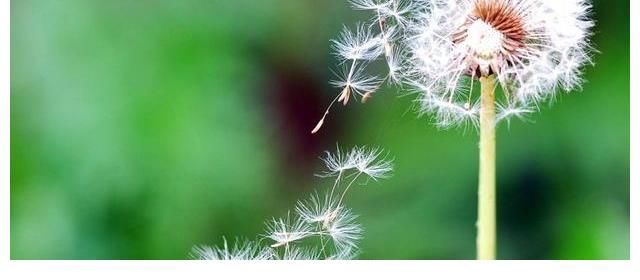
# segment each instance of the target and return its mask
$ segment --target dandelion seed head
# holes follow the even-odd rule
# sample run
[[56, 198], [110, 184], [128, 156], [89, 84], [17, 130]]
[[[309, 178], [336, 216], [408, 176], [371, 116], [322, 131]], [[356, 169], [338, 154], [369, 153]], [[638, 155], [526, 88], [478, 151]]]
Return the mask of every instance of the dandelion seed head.
[[496, 75], [500, 84], [511, 96], [509, 111], [503, 117], [517, 117], [538, 103], [553, 98], [559, 89], [570, 91], [582, 83], [581, 68], [591, 62], [590, 55], [589, 37], [593, 23], [589, 16], [591, 6], [587, 0], [423, 0], [420, 5], [414, 5], [413, 14], [416, 19], [408, 24], [409, 31], [403, 42], [410, 48], [406, 72], [413, 82], [421, 85], [418, 89], [424, 97], [419, 98], [422, 103], [421, 113], [433, 115], [440, 126], [457, 126], [460, 122], [475, 123], [469, 119], [478, 117], [472, 110], [459, 110], [477, 102], [479, 94], [471, 96], [474, 100], [469, 101], [469, 91], [473, 89], [469, 84], [483, 76]]

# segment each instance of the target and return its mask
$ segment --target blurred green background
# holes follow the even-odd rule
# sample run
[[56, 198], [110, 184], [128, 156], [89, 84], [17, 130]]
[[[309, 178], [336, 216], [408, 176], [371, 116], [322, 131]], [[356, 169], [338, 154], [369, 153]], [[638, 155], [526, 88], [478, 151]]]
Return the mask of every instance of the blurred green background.
[[[355, 189], [348, 202], [365, 228], [361, 259], [473, 259], [475, 255], [477, 132], [459, 130], [439, 131], [410, 110], [412, 97], [402, 97], [389, 88], [365, 105], [352, 104], [335, 109], [318, 136], [308, 135], [335, 92], [328, 84], [335, 61], [330, 54], [329, 40], [336, 37], [344, 24], [351, 26], [369, 14], [352, 12], [345, 1], [288, 0], [184, 1], [141, 0], [137, 1], [23, 0], [11, 2], [11, 259], [186, 259], [193, 244], [221, 244], [222, 236], [251, 238], [262, 232], [264, 219], [283, 215], [310, 192], [331, 184], [312, 175], [322, 169], [318, 156], [338, 143], [344, 148], [363, 144], [385, 148], [395, 157], [396, 171], [391, 179]], [[600, 53], [595, 56], [596, 66], [587, 68], [583, 91], [561, 96], [552, 106], [546, 105], [527, 122], [517, 121], [500, 127], [498, 138], [498, 257], [505, 259], [629, 259], [629, 1], [595, 1], [595, 43]]]

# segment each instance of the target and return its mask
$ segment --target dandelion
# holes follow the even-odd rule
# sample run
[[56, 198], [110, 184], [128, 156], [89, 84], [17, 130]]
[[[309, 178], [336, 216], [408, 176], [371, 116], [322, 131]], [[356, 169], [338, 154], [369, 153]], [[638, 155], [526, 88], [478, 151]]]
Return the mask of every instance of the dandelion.
[[[495, 126], [497, 122], [515, 117], [521, 118], [540, 102], [552, 98], [558, 87], [568, 91], [580, 84], [580, 68], [590, 61], [588, 36], [593, 23], [587, 16], [590, 10], [589, 2], [582, 0], [552, 1], [548, 0], [468, 0], [458, 1], [434, 0], [426, 1], [422, 9], [416, 11], [417, 22], [410, 27], [412, 36], [405, 40], [412, 54], [408, 61], [414, 84], [422, 84], [421, 109], [426, 113], [435, 113], [440, 126], [445, 127], [455, 125], [467, 120], [480, 125], [480, 153], [478, 227], [477, 247], [479, 259], [495, 259]], [[482, 84], [479, 96], [473, 94], [473, 84], [476, 79]], [[494, 91], [499, 84], [505, 94], [498, 98]], [[480, 108], [466, 105], [471, 103], [480, 104]], [[466, 83], [470, 84], [465, 91]]]
[[[387, 65], [388, 73], [380, 82], [388, 81], [390, 85], [405, 86], [417, 94], [418, 114], [430, 116], [436, 126], [443, 128], [470, 126], [479, 128], [480, 150], [478, 221], [478, 259], [495, 259], [495, 126], [502, 121], [509, 123], [512, 118], [523, 119], [538, 108], [540, 103], [553, 99], [558, 91], [570, 91], [582, 85], [582, 67], [592, 63], [591, 56], [593, 52], [589, 38], [594, 24], [590, 17], [591, 3], [587, 0], [349, 0], [354, 9], [370, 12], [374, 16], [365, 24], [357, 24], [356, 33], [346, 33], [333, 43], [341, 47], [338, 57], [341, 62], [353, 57], [351, 68], [362, 83], [377, 91], [382, 84], [365, 77], [376, 77], [366, 73], [368, 66], [381, 58]], [[379, 164], [367, 165], [361, 151], [358, 160], [340, 158], [348, 169], [354, 168], [374, 179], [384, 177], [386, 166]], [[344, 88], [333, 101], [312, 133], [316, 133], [322, 125], [333, 103], [340, 99], [346, 105], [353, 88], [347, 80], [335, 85]], [[363, 102], [371, 98], [371, 94], [359, 89]], [[342, 174], [337, 168], [327, 174]], [[496, 94], [497, 87], [502, 88], [502, 94]], [[351, 53], [368, 55], [345, 55]], [[479, 82], [480, 91], [475, 90]]]
[[[496, 79], [505, 95], [494, 97], [498, 114], [503, 118], [495, 121], [507, 120], [533, 112], [538, 103], [553, 98], [558, 89], [569, 91], [581, 85], [581, 70], [584, 65], [591, 63], [590, 31], [594, 24], [589, 17], [591, 6], [588, 0], [420, 0], [412, 1], [390, 0], [350, 0], [353, 9], [373, 12], [373, 16], [368, 23], [356, 25], [355, 33], [346, 28], [334, 43], [335, 53], [341, 62], [350, 61], [351, 66], [344, 69], [338, 80], [331, 83], [341, 89], [335, 100], [347, 104], [351, 96], [362, 97], [366, 100], [381, 87], [380, 81], [388, 80], [393, 84], [407, 84], [419, 93], [418, 101], [421, 114], [433, 115], [437, 125], [444, 128], [466, 124], [479, 125], [480, 110], [472, 105], [479, 104], [481, 93], [474, 93], [474, 84], [484, 78]], [[382, 57], [390, 72], [383, 80], [365, 72], [368, 64]]]

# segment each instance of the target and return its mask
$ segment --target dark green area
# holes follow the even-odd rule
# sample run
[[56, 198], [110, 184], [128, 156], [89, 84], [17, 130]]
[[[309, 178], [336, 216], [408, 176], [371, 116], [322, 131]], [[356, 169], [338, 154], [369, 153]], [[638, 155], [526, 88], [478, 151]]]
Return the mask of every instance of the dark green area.
[[[222, 235], [252, 237], [262, 232], [264, 219], [282, 215], [315, 188], [325, 188], [331, 183], [312, 176], [322, 168], [317, 158], [323, 150], [354, 145], [379, 146], [388, 150], [396, 161], [395, 177], [357, 189], [347, 198], [365, 228], [362, 259], [470, 259], [475, 257], [477, 134], [472, 130], [437, 131], [426, 118], [418, 118], [410, 109], [412, 97], [400, 97], [388, 89], [367, 104], [335, 109], [319, 136], [307, 135], [335, 91], [327, 85], [335, 62], [329, 52], [329, 40], [337, 36], [342, 24], [352, 25], [367, 14], [353, 13], [343, 1], [281, 0], [241, 1], [138, 1], [24, 0], [11, 2], [11, 259], [185, 259], [194, 243], [220, 244]], [[596, 1], [595, 67], [586, 68], [586, 81], [582, 91], [564, 95], [529, 118], [530, 122], [513, 121], [498, 128], [499, 256], [506, 259], [629, 259], [629, 1]]]

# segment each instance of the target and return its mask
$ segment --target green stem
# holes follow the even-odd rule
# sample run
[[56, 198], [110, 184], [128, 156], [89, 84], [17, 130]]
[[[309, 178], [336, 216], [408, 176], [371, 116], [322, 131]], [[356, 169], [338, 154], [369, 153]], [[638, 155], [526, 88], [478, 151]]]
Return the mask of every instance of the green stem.
[[480, 135], [479, 178], [478, 205], [477, 236], [477, 260], [494, 260], [496, 257], [496, 196], [495, 191], [496, 177], [495, 170], [496, 148], [495, 126], [496, 122], [495, 93], [496, 81], [494, 75], [480, 78], [481, 89], [480, 130]]

